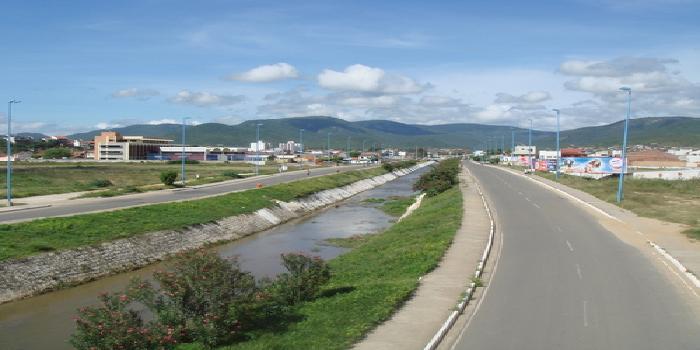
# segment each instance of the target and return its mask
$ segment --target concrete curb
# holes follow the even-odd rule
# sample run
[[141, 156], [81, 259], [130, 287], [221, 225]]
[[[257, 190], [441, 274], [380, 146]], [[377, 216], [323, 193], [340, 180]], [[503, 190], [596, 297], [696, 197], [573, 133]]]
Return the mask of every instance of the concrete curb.
[[0, 212], [2, 213], [20, 211], [35, 209], [42, 208], [51, 207], [51, 205], [49, 204], [46, 204], [42, 205], [31, 205], [23, 206], [25, 205], [18, 206], [14, 206], [10, 207], [0, 208]]
[[700, 288], [700, 280], [679, 261], [668, 253], [665, 249], [655, 243], [651, 241], [647, 241], [649, 245], [658, 251], [661, 255], [672, 263], [680, 272], [684, 273], [689, 280], [696, 286], [694, 287]]
[[[426, 346], [425, 345], [424, 350], [435, 350], [440, 344], [448, 332], [453, 326], [461, 313], [463, 313], [473, 295], [474, 291], [477, 287], [475, 282], [471, 282], [464, 295], [456, 306], [456, 310], [451, 313], [441, 327]], [[488, 215], [490, 223], [490, 229], [488, 241], [480, 260], [476, 270], [474, 274], [474, 278], [480, 278], [482, 274], [485, 264], [490, 254], [493, 244], [495, 232], [495, 226], [492, 214], [481, 189], [477, 182], [474, 182], [477, 190], [482, 200], [485, 210]]]
[[426, 194], [422, 193], [418, 197], [417, 196], [415, 202], [411, 204], [397, 221], [398, 222], [399, 222], [403, 219], [408, 216], [414, 211], [420, 207], [422, 201]]
[[[543, 182], [532, 178], [511, 170], [495, 166], [493, 167], [495, 168], [515, 174], [526, 178], [542, 186], [566, 196], [566, 197], [574, 200], [579, 203], [583, 204], [609, 218], [617, 221], [623, 223], [623, 221], [590, 203], [584, 201], [577, 197], [562, 190], [547, 184]], [[663, 248], [657, 244], [651, 241], [647, 241], [649, 245], [659, 252], [662, 256], [672, 264], [692, 282], [696, 288], [700, 288], [700, 280], [694, 273], [689, 270], [678, 260], [670, 254]]]

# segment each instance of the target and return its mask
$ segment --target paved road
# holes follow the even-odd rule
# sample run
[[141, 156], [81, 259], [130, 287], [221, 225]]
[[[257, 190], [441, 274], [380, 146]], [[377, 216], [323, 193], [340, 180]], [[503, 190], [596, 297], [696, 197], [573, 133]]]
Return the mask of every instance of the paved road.
[[594, 218], [567, 200], [519, 176], [496, 169], [469, 163], [469, 167], [490, 199], [497, 215], [498, 230], [503, 234], [503, 249], [494, 275], [482, 304], [454, 349], [542, 350], [554, 349], [700, 349], [700, 322], [685, 299], [640, 251], [622, 242], [598, 224]]
[[[48, 207], [6, 212], [0, 212], [0, 223], [6, 223], [33, 220], [39, 218], [58, 216], [67, 216], [99, 211], [103, 211], [134, 206], [193, 199], [254, 188], [258, 182], [266, 186], [307, 178], [307, 171], [293, 171], [280, 174], [268, 175], [217, 184], [207, 185], [188, 189], [156, 191], [139, 194], [108, 198], [99, 198], [68, 200]], [[342, 172], [364, 168], [360, 165], [322, 168], [311, 169], [311, 176], [316, 176], [332, 174], [338, 171]]]

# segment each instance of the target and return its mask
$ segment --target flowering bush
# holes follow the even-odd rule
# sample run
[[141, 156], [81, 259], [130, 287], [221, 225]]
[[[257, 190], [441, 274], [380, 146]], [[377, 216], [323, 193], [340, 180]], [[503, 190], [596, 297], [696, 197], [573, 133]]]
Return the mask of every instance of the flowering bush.
[[142, 349], [146, 350], [155, 349], [173, 349], [177, 343], [172, 329], [164, 328], [153, 322], [145, 324], [137, 312], [127, 309], [132, 300], [127, 294], [113, 294], [103, 293], [99, 296], [100, 302], [99, 306], [82, 308], [76, 318], [76, 331], [71, 337], [70, 342], [77, 350], [84, 350]]
[[326, 262], [319, 257], [311, 257], [301, 253], [281, 254], [282, 263], [288, 272], [280, 274], [272, 285], [273, 292], [285, 302], [291, 305], [315, 298], [321, 286], [330, 280], [330, 269]]
[[[100, 305], [81, 309], [76, 319], [77, 329], [70, 341], [78, 350], [137, 349], [141, 350], [160, 349], [173, 349], [176, 344], [194, 342], [209, 348], [234, 341], [243, 331], [281, 326], [290, 316], [290, 305], [314, 298], [320, 287], [330, 279], [330, 269], [322, 259], [301, 254], [282, 254], [282, 262], [288, 272], [279, 275], [276, 280], [257, 283], [250, 273], [241, 271], [236, 260], [226, 260], [204, 249], [177, 255], [165, 271], [159, 271], [153, 274], [160, 288], [154, 287], [151, 283], [137, 279], [132, 280], [124, 294], [100, 294]], [[144, 305], [154, 316], [154, 320], [146, 324], [137, 312], [128, 308], [136, 303]]]

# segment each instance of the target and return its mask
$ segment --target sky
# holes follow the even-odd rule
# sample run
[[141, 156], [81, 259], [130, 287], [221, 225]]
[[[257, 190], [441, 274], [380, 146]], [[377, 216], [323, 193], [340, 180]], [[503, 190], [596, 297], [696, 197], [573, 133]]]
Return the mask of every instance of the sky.
[[[137, 124], [180, 123], [185, 116], [194, 124], [210, 122], [233, 124], [252, 119], [326, 115], [351, 120], [385, 119], [416, 124], [470, 123], [527, 126], [531, 118], [535, 129], [554, 130], [557, 121], [552, 109], [560, 109], [562, 129], [608, 124], [625, 118], [626, 96], [618, 87], [632, 87], [632, 117], [700, 115], [700, 0], [613, 0], [505, 1], [263, 1], [24, 1], [6, 3], [0, 17], [0, 30], [4, 37], [0, 65], [0, 96], [23, 101], [12, 108], [13, 131], [57, 135]], [[6, 114], [0, 111], [0, 123], [6, 124]]]

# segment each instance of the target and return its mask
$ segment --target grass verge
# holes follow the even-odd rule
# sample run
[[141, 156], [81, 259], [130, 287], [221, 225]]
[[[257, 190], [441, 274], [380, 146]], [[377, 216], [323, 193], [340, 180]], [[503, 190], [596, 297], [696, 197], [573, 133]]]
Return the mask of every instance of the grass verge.
[[[101, 180], [109, 180], [112, 184], [111, 188], [117, 188], [139, 187], [160, 184], [160, 173], [169, 170], [180, 172], [180, 165], [162, 162], [81, 162], [77, 163], [43, 162], [14, 162], [13, 167], [13, 198], [19, 198], [32, 196], [105, 189], [95, 184]], [[254, 172], [254, 166], [241, 162], [228, 163], [212, 162], [203, 162], [198, 164], [187, 164], [187, 171], [190, 185], [222, 181], [231, 179], [226, 173], [249, 173]], [[277, 172], [277, 165], [267, 165], [260, 168], [261, 174], [271, 174]], [[0, 198], [5, 198], [5, 172], [0, 174]], [[200, 179], [195, 180], [196, 175], [200, 175]], [[5, 166], [3, 161], [0, 165]]]
[[[289, 324], [285, 330], [248, 334], [250, 340], [221, 348], [233, 350], [252, 349], [346, 349], [359, 340], [370, 330], [388, 318], [414, 291], [418, 285], [417, 279], [435, 268], [451, 242], [461, 222], [462, 197], [459, 188], [455, 187], [436, 196], [426, 198], [420, 208], [410, 216], [379, 234], [367, 236], [365, 241], [354, 249], [330, 261], [332, 276], [321, 297], [313, 301], [301, 304], [296, 310], [302, 321]], [[182, 345], [180, 349], [200, 349], [195, 345]]]
[[[672, 181], [653, 179], [633, 179], [627, 176], [624, 183], [624, 200], [620, 206], [641, 216], [688, 225], [689, 229], [683, 232], [692, 238], [700, 240], [700, 188], [700, 179]], [[602, 200], [617, 205], [616, 197], [618, 182], [618, 177], [610, 177], [597, 180], [567, 175], [560, 175], [559, 183], [588, 193]], [[556, 175], [537, 171], [536, 175], [554, 181]]]
[[393, 196], [388, 199], [390, 200], [386, 202], [379, 208], [384, 212], [392, 216], [401, 216], [406, 210], [409, 206], [415, 202], [415, 197], [403, 196]]
[[114, 211], [66, 217], [50, 218], [21, 223], [0, 225], [0, 261], [50, 251], [74, 248], [132, 236], [153, 231], [185, 228], [192, 225], [209, 223], [226, 217], [253, 212], [262, 208], [273, 206], [276, 200], [287, 201], [307, 196], [316, 192], [345, 185], [364, 179], [385, 173], [380, 167], [366, 170], [353, 171], [276, 185], [259, 189], [233, 193], [215, 197], [182, 202], [157, 204]]

